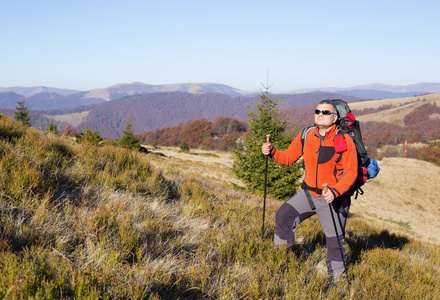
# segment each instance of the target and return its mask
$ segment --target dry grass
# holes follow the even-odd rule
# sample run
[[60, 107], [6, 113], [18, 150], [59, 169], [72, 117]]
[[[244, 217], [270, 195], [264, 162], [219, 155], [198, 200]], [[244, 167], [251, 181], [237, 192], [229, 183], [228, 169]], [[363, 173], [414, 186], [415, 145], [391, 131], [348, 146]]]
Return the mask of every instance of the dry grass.
[[234, 183], [238, 185], [242, 185], [242, 182], [233, 175], [230, 170], [232, 166], [234, 158], [232, 152], [216, 151], [208, 151], [197, 149], [191, 149], [190, 153], [180, 152], [178, 148], [170, 147], [161, 147], [155, 150], [150, 145], [142, 145], [154, 154], [162, 154], [165, 156], [159, 156], [151, 160], [151, 163], [155, 166], [165, 170], [165, 173], [171, 173], [182, 172], [186, 174], [201, 176], [208, 179], [225, 183]]
[[[395, 233], [403, 233], [419, 240], [440, 245], [440, 236], [437, 231], [440, 226], [440, 198], [438, 194], [438, 185], [437, 181], [440, 176], [440, 168], [432, 164], [420, 160], [399, 158], [385, 158], [378, 163], [381, 169], [379, 176], [362, 187], [365, 193], [352, 202], [351, 212], [375, 225]], [[226, 184], [230, 182], [240, 183], [231, 172], [233, 157], [232, 153], [226, 152], [214, 152], [199, 150], [191, 150], [191, 152], [199, 155], [178, 152], [178, 148], [166, 147], [156, 150], [166, 155], [165, 157], [151, 159], [152, 164], [165, 169], [172, 167], [173, 170], [190, 174], [199, 174], [206, 178], [222, 182]]]
[[353, 202], [351, 212], [366, 218], [376, 225], [397, 233], [404, 233], [416, 239], [440, 245], [440, 237], [439, 233], [440, 223], [440, 200], [438, 186], [438, 178], [440, 178], [440, 168], [430, 163], [413, 159], [393, 158], [385, 158], [378, 163], [381, 168], [379, 176], [364, 186], [365, 194]]

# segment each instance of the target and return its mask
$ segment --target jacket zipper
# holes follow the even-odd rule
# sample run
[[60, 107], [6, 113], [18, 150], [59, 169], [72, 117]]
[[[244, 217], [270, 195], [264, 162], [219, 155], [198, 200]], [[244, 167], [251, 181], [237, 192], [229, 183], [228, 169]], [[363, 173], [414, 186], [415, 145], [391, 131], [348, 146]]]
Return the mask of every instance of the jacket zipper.
[[322, 138], [314, 132], [315, 136], [317, 136], [320, 140], [320, 145], [317, 151], [316, 151], [318, 154], [318, 156], [316, 170], [315, 178], [316, 184], [315, 182], [316, 188], [318, 188], [319, 190], [318, 183], [318, 176], [320, 156], [320, 152], [323, 142], [324, 144], [325, 136], [324, 139], [320, 139]]

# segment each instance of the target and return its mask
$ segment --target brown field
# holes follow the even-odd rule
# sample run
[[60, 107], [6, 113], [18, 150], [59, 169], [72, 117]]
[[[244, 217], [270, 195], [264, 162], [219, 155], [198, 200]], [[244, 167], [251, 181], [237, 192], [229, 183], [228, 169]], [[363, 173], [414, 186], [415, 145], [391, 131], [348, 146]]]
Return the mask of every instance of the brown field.
[[[440, 245], [440, 235], [437, 230], [440, 226], [440, 207], [439, 186], [437, 181], [440, 176], [440, 168], [432, 164], [419, 160], [399, 158], [385, 158], [378, 163], [381, 169], [379, 176], [367, 183], [363, 188], [365, 193], [352, 201], [351, 213], [375, 225], [394, 233], [404, 234], [418, 240]], [[180, 172], [190, 174], [199, 174], [214, 181], [241, 183], [234, 176], [230, 169], [233, 163], [232, 153], [197, 150], [193, 150], [189, 153], [180, 153], [177, 148], [162, 147], [155, 151], [163, 154], [167, 157], [159, 157], [152, 159], [152, 163], [169, 172]], [[151, 147], [145, 146], [151, 151]]]
[[413, 159], [393, 158], [385, 158], [378, 163], [381, 169], [379, 176], [371, 181], [366, 183], [364, 187], [365, 194], [353, 200], [351, 212], [361, 216], [386, 229], [393, 232], [406, 234], [416, 239], [437, 244], [440, 244], [440, 235], [438, 229], [440, 226], [440, 203], [438, 179], [440, 176], [440, 168], [430, 163]]

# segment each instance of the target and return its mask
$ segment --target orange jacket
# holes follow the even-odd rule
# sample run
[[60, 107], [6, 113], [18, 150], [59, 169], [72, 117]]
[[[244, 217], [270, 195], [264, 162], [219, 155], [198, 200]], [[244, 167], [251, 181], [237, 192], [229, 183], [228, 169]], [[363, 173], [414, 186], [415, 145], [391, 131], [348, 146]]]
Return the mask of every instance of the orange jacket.
[[[308, 132], [304, 148], [304, 155], [302, 152], [301, 133], [296, 137], [287, 150], [283, 151], [274, 148], [272, 151], [274, 160], [279, 164], [289, 166], [296, 162], [303, 155], [305, 170], [305, 176], [304, 181], [309, 187], [314, 188], [322, 189], [322, 184], [327, 183], [329, 188], [333, 189], [337, 197], [343, 194], [350, 189], [356, 179], [358, 166], [356, 148], [354, 143], [350, 137], [346, 134], [344, 135], [347, 146], [347, 150], [341, 153], [336, 153], [335, 151], [333, 139], [337, 132], [337, 128], [334, 124], [326, 133], [322, 146], [317, 126]], [[316, 196], [322, 196], [312, 191], [309, 192]]]

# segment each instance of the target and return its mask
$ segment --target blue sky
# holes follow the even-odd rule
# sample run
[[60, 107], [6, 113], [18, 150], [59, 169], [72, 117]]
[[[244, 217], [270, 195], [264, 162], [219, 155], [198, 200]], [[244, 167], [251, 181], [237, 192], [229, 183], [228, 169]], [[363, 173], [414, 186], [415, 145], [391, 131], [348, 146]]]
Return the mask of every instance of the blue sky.
[[138, 81], [149, 84], [156, 84], [212, 82], [225, 84], [244, 90], [255, 91], [260, 89], [268, 74], [273, 92], [286, 92], [304, 88], [331, 87], [348, 87], [373, 83], [403, 85], [424, 82], [440, 82], [440, 0], [398, 1], [383, 0], [353, 1], [323, 0], [295, 1], [186, 0], [174, 1], [165, 0], [123, 1], [106, 0], [46, 1], [18, 1], [1, 1], [0, 8], [0, 87], [25, 86], [44, 86], [82, 90], [107, 87], [114, 84]]

